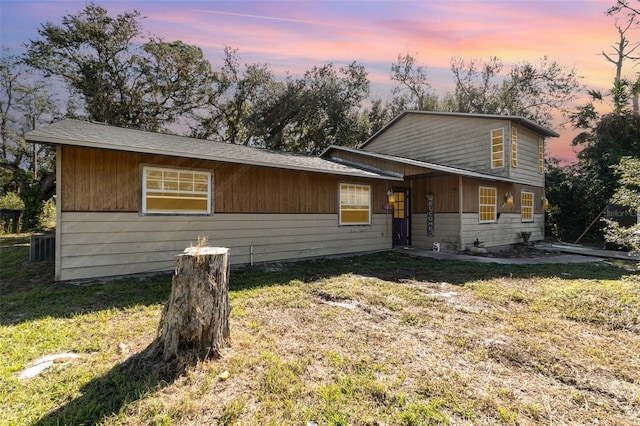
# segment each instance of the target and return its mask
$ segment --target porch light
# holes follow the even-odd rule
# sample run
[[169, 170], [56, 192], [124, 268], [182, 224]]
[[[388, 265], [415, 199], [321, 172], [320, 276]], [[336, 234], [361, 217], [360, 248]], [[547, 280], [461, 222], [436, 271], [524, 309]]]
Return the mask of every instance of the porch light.
[[547, 198], [546, 199], [546, 195], [543, 195], [541, 198], [544, 208], [548, 208], [550, 204]]
[[507, 204], [512, 204], [514, 200], [513, 195], [509, 192], [507, 191], [505, 195], [505, 200]]
[[393, 204], [394, 202], [393, 190], [389, 190], [387, 194], [388, 198], [388, 202], [389, 204]]

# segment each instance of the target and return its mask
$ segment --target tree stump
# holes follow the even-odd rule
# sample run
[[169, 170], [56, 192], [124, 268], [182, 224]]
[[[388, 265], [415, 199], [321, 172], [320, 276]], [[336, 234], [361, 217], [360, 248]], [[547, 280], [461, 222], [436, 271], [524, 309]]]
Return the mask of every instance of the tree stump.
[[229, 253], [227, 248], [202, 247], [190, 247], [183, 254], [176, 256], [171, 293], [162, 315], [159, 328], [158, 348], [165, 362], [176, 357], [182, 352], [194, 353], [200, 359], [220, 357], [222, 349], [227, 346], [230, 335], [229, 322], [230, 305], [228, 295]]

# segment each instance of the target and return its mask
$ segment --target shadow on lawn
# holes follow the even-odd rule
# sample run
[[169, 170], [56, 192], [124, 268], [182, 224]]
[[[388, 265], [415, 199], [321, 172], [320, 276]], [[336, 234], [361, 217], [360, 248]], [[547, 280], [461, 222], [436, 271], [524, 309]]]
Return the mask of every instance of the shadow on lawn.
[[161, 362], [157, 351], [156, 340], [144, 350], [132, 356], [122, 363], [116, 366], [104, 375], [89, 382], [80, 389], [80, 396], [36, 421], [33, 425], [49, 425], [100, 424], [105, 420], [115, 414], [122, 412], [130, 404], [147, 396], [171, 384], [184, 373], [189, 366], [194, 366], [197, 362], [197, 358], [187, 353], [182, 359], [166, 362]]

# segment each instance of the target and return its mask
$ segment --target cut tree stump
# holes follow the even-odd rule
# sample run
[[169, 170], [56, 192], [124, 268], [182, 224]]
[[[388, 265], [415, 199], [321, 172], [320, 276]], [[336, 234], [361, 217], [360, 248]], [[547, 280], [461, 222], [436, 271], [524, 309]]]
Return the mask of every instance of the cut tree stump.
[[160, 323], [157, 349], [161, 352], [163, 361], [168, 361], [176, 357], [182, 352], [195, 353], [199, 359], [220, 357], [222, 348], [227, 347], [230, 335], [229, 320], [230, 307], [228, 295], [229, 261], [229, 252], [227, 248], [204, 247], [192, 247], [185, 250], [183, 254], [177, 255], [175, 261], [175, 268], [169, 300], [164, 309]]

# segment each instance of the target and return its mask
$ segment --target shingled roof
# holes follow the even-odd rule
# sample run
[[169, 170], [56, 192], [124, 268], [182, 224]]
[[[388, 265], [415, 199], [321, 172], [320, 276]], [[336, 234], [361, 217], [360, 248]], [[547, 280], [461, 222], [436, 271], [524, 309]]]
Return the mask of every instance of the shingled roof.
[[329, 159], [317, 157], [212, 141], [168, 134], [144, 131], [73, 119], [65, 119], [27, 133], [26, 141], [47, 144], [86, 147], [131, 152], [165, 155], [169, 156], [226, 162], [341, 175], [392, 180], [400, 180], [399, 178], [338, 163]]

